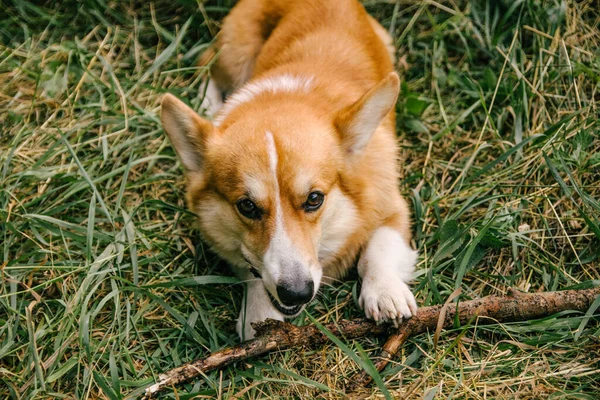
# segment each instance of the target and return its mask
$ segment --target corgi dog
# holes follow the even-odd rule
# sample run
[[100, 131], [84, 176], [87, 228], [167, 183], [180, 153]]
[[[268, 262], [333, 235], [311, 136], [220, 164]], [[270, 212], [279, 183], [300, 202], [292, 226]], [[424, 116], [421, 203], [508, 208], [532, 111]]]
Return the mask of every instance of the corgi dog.
[[201, 235], [214, 251], [229, 263], [238, 277], [248, 284], [236, 329], [243, 341], [256, 334], [251, 324], [269, 318], [280, 320], [297, 316], [316, 295], [323, 281], [340, 279], [356, 264], [362, 281], [359, 303], [368, 318], [397, 324], [417, 312], [417, 304], [409, 286], [418, 254], [410, 246], [410, 212], [399, 190], [399, 165], [394, 110], [399, 92], [399, 79], [394, 70], [394, 54], [391, 37], [379, 23], [368, 15], [358, 0], [241, 0], [225, 19], [215, 44], [201, 58], [201, 64], [210, 65], [210, 77], [205, 97], [215, 118], [205, 119], [172, 95], [164, 94], [160, 120], [187, 174], [187, 206], [197, 214]]

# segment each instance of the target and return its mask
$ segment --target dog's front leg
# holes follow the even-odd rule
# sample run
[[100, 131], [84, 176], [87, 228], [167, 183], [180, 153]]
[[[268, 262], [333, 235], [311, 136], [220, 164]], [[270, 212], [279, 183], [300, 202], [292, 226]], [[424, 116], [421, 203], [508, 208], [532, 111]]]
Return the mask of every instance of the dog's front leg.
[[283, 321], [283, 315], [274, 307], [269, 298], [264, 285], [261, 280], [254, 280], [247, 283], [247, 289], [244, 298], [242, 302], [241, 309], [236, 328], [242, 342], [254, 338], [255, 332], [250, 323], [265, 321], [268, 318]]
[[223, 94], [213, 79], [206, 77], [202, 80], [201, 87], [202, 92], [203, 90], [204, 96], [200, 108], [207, 117], [211, 118], [215, 117], [223, 106]]
[[398, 230], [387, 226], [381, 226], [374, 231], [362, 254], [358, 264], [358, 272], [362, 279], [362, 287], [359, 300], [359, 304], [364, 310], [367, 317], [379, 321], [392, 321], [396, 326], [405, 318], [410, 318], [417, 310], [416, 301], [408, 285], [413, 273], [417, 257], [417, 252], [411, 249]]

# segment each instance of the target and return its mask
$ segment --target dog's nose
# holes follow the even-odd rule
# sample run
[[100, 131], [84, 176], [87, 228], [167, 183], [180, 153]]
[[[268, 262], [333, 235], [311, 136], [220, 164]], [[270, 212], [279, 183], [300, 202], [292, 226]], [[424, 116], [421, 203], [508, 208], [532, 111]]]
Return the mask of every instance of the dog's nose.
[[312, 280], [293, 285], [286, 283], [284, 283], [277, 286], [277, 293], [280, 300], [285, 306], [291, 306], [300, 305], [304, 304], [308, 302], [312, 299], [314, 288], [314, 284]]

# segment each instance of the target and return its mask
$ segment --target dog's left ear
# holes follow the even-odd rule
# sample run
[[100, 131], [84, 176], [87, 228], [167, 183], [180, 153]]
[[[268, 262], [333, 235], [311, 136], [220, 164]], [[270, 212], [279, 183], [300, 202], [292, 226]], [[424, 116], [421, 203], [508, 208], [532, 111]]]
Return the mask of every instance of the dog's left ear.
[[335, 124], [337, 128], [342, 135], [342, 142], [348, 153], [353, 154], [359, 153], [365, 148], [373, 134], [384, 118], [395, 107], [399, 92], [399, 76], [394, 71], [367, 92], [356, 102], [340, 111], [335, 120]]
[[174, 96], [169, 94], [165, 94], [162, 99], [161, 108], [161, 120], [164, 129], [168, 135], [175, 150], [185, 168], [186, 173], [193, 172], [203, 172], [204, 164], [204, 156], [208, 139], [214, 134], [215, 128], [211, 122], [201, 117], [192, 109]]

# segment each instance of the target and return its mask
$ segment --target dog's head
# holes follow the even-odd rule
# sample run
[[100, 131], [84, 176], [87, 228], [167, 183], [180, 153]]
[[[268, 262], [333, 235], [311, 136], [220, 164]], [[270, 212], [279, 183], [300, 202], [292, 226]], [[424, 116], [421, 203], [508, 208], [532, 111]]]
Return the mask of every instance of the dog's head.
[[171, 95], [165, 95], [162, 102], [162, 123], [185, 169], [188, 183], [187, 194], [188, 206], [198, 215], [202, 236], [226, 260], [238, 267], [248, 268], [262, 280], [276, 308], [285, 315], [295, 315], [313, 298], [319, 287], [323, 273], [320, 260], [335, 253], [344, 244], [339, 240], [358, 222], [357, 205], [342, 188], [339, 181], [342, 169], [363, 151], [377, 127], [394, 106], [398, 93], [398, 76], [391, 74], [353, 104], [331, 115], [288, 95], [269, 103], [259, 96], [239, 106], [218, 126], [196, 114], [193, 110]]

